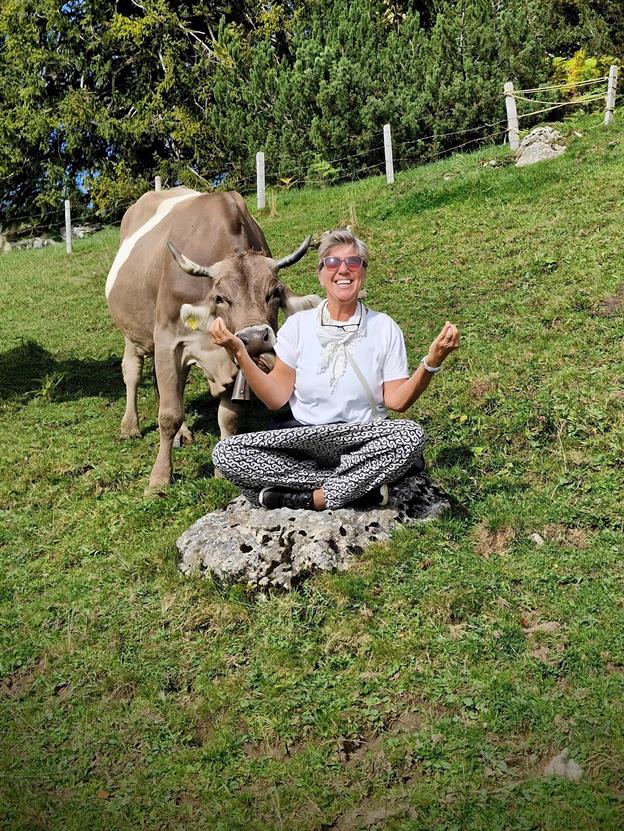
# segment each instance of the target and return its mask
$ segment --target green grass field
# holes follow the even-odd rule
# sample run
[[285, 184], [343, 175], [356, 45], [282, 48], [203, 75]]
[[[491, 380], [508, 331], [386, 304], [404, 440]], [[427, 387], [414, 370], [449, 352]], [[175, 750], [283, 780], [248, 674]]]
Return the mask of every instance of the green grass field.
[[[211, 450], [216, 440], [216, 411], [197, 373], [187, 389], [187, 413], [197, 441], [175, 455], [175, 482], [163, 499], [143, 495], [159, 438], [149, 371], [141, 388], [142, 440], [118, 440], [124, 395], [120, 367], [122, 340], [108, 315], [102, 288], [118, 242], [115, 228], [78, 243], [71, 258], [59, 247], [0, 256], [0, 560], [0, 826], [3, 831], [157, 829], [328, 831], [363, 828], [457, 831], [622, 829], [624, 825], [624, 705], [623, 474], [624, 128], [603, 129], [597, 115], [564, 124], [569, 150], [559, 159], [521, 170], [509, 164], [506, 148], [491, 148], [399, 174], [392, 190], [381, 177], [327, 190], [278, 193], [276, 215], [259, 217], [275, 254], [283, 255], [311, 233], [354, 220], [372, 250], [367, 302], [395, 317], [405, 332], [413, 367], [447, 318], [461, 327], [462, 345], [409, 414], [427, 429], [429, 473], [454, 497], [454, 512], [442, 520], [397, 532], [391, 544], [369, 548], [352, 572], [310, 579], [298, 592], [266, 596], [179, 575], [175, 539], [199, 516], [226, 503], [237, 490], [212, 476]], [[581, 781], [543, 776], [544, 763], [566, 748], [583, 770]], [[312, 255], [287, 272], [293, 289], [313, 290], [316, 279]]]

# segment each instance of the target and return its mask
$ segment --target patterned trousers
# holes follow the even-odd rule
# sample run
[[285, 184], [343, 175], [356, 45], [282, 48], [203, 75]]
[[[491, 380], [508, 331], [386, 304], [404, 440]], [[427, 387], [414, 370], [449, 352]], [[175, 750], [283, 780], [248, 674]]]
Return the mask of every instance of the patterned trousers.
[[421, 425], [407, 420], [377, 420], [370, 422], [304, 426], [236, 435], [219, 441], [212, 454], [214, 465], [256, 505], [259, 490], [270, 485], [282, 486], [294, 490], [310, 490], [322, 487], [328, 508], [340, 508], [381, 485], [395, 482], [421, 460], [426, 439]]

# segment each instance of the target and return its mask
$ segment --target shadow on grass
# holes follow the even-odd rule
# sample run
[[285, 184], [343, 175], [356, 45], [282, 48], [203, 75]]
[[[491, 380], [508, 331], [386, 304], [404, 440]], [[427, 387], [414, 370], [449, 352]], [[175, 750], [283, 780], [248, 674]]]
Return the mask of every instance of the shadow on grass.
[[[221, 432], [218, 423], [218, 411], [219, 401], [207, 392], [192, 396], [185, 396], [185, 414], [193, 432], [207, 433], [219, 437]], [[252, 432], [266, 429], [270, 414], [255, 398], [246, 402], [242, 402], [238, 427], [239, 432]]]
[[121, 371], [121, 360], [114, 355], [102, 360], [88, 359], [74, 359], [59, 361], [36, 341], [24, 340], [19, 345], [0, 354], [0, 400], [6, 401], [18, 398], [46, 397], [59, 401], [76, 399], [88, 396], [103, 396], [113, 399], [125, 396], [125, 391]]

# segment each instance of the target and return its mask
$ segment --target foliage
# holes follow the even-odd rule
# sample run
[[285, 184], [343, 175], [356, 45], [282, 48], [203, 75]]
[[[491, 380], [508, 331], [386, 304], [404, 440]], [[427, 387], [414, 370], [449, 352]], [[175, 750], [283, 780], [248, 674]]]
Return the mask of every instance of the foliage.
[[0, 205], [9, 220], [24, 216], [52, 224], [60, 220], [62, 199], [68, 196], [79, 210], [111, 216], [158, 173], [165, 187], [183, 184], [208, 188], [221, 184], [249, 191], [254, 187], [254, 156], [259, 148], [266, 152], [268, 181], [294, 177], [302, 181], [318, 157], [339, 170], [342, 177], [362, 176], [382, 166], [381, 131], [384, 123], [392, 123], [398, 168], [445, 153], [462, 142], [469, 147], [496, 133], [504, 116], [502, 84], [511, 78], [520, 87], [535, 87], [548, 78], [550, 55], [568, 56], [583, 47], [596, 56], [622, 49], [624, 12], [615, 0], [607, 0], [599, 11], [591, 0], [429, 0], [417, 3], [410, 0], [318, 0], [265, 3], [256, 0], [183, 3], [178, 0], [74, 0], [60, 5], [52, 0], [5, 0], [0, 9]]
[[565, 94], [572, 96], [579, 93], [571, 87], [577, 83], [602, 77], [609, 76], [610, 65], [617, 65], [621, 62], [612, 56], [587, 56], [586, 51], [581, 49], [570, 58], [555, 57], [552, 61], [553, 70], [552, 79], [554, 83], [570, 85], [571, 89]]
[[322, 159], [317, 155], [315, 159], [309, 165], [307, 173], [306, 181], [309, 185], [324, 187], [330, 184], [337, 179], [340, 173], [339, 169], [334, 167], [328, 162]]
[[[234, 496], [234, 487], [212, 477], [210, 454], [218, 433], [216, 413], [198, 373], [190, 377], [186, 413], [196, 441], [175, 455], [176, 480], [165, 498], [148, 498], [144, 490], [157, 447], [156, 402], [148, 370], [138, 393], [144, 438], [130, 443], [117, 438], [124, 407], [121, 373], [122, 338], [107, 314], [102, 288], [119, 239], [115, 227], [76, 243], [70, 258], [62, 246], [0, 255], [0, 730], [0, 825], [4, 831], [142, 829], [300, 831], [377, 825], [386, 831], [539, 829], [543, 831], [614, 831], [622, 826], [624, 655], [622, 520], [624, 229], [620, 212], [624, 156], [624, 131], [619, 118], [606, 130], [597, 115], [559, 125], [568, 146], [562, 158], [523, 169], [504, 164], [508, 151], [500, 145], [399, 173], [391, 190], [381, 176], [322, 190], [281, 190], [278, 215], [259, 218], [276, 255], [292, 250], [302, 238], [354, 218], [372, 250], [367, 303], [392, 315], [402, 326], [413, 367], [447, 316], [461, 327], [462, 345], [409, 414], [428, 430], [428, 473], [452, 495], [456, 508], [447, 518], [397, 532], [390, 544], [372, 546], [349, 572], [309, 579], [298, 593], [262, 595], [179, 575], [175, 539], [189, 524]], [[584, 771], [579, 783], [542, 775], [545, 763], [566, 747]], [[288, 283], [298, 291], [313, 291], [317, 280], [311, 255], [288, 270]]]

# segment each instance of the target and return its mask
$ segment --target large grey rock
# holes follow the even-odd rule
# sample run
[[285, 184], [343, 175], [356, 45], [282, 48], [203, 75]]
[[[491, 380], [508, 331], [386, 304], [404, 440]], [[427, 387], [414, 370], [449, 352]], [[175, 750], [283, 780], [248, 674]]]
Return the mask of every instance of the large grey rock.
[[57, 244], [55, 241], [47, 237], [29, 237], [25, 238], [22, 238], [16, 241], [12, 244], [12, 248], [17, 250], [40, 249]]
[[[98, 230], [98, 226], [92, 225], [72, 225], [72, 239], [82, 239], [94, 233]], [[61, 237], [65, 242], [66, 238], [66, 228], [63, 226], [59, 231]]]
[[525, 136], [520, 144], [516, 154], [516, 166], [527, 166], [543, 160], [554, 158], [564, 153], [566, 148], [562, 145], [558, 143], [562, 138], [561, 134], [555, 129], [548, 127], [537, 127]]
[[255, 507], [243, 497], [236, 499], [224, 509], [212, 512], [201, 518], [177, 539], [177, 546], [182, 556], [180, 570], [187, 575], [211, 575], [222, 583], [241, 582], [262, 588], [276, 587], [289, 589], [314, 571], [346, 570], [370, 543], [388, 540], [395, 526], [434, 518], [450, 507], [447, 497], [425, 475], [412, 475], [390, 488], [390, 504], [384, 508], [363, 510], [348, 508], [318, 512], [286, 509], [269, 510]]

